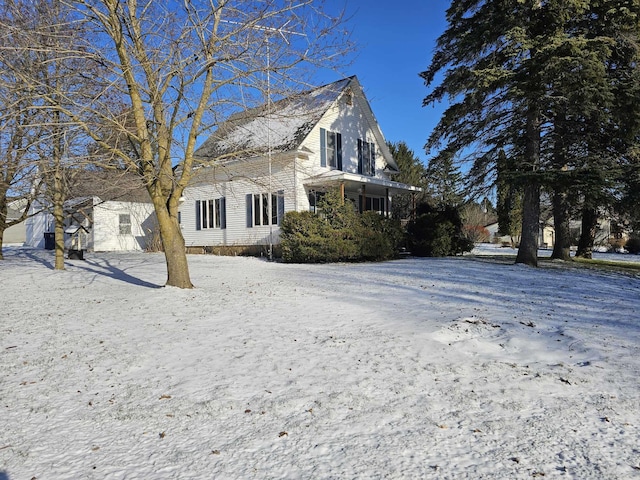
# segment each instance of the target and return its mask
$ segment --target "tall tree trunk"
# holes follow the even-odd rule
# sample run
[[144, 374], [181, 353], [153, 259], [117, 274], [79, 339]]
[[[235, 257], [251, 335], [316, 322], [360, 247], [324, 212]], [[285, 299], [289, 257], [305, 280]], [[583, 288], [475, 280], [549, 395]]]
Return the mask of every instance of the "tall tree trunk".
[[516, 258], [516, 263], [521, 263], [536, 267], [538, 263], [537, 251], [538, 251], [539, 226], [540, 208], [540, 187], [537, 181], [531, 180], [525, 185], [523, 203], [521, 240]]
[[52, 167], [53, 173], [52, 190], [53, 215], [55, 223], [54, 231], [55, 245], [55, 270], [64, 270], [64, 211], [65, 191], [64, 176], [62, 163], [63, 147], [63, 140], [60, 116], [60, 111], [53, 111], [54, 118], [53, 155], [53, 163]]
[[582, 212], [582, 224], [580, 237], [576, 256], [582, 258], [591, 259], [596, 233], [598, 222], [598, 214], [596, 208], [585, 206]]
[[567, 150], [565, 139], [567, 130], [567, 122], [566, 107], [562, 105], [558, 107], [558, 111], [554, 120], [554, 144], [553, 163], [558, 170], [555, 174], [555, 180], [552, 184], [553, 188], [552, 205], [554, 221], [555, 238], [551, 258], [566, 261], [571, 261], [570, 250], [570, 211], [568, 187], [569, 183], [568, 179]]
[[1, 191], [3, 189], [0, 189], [0, 261], [4, 259], [3, 254], [3, 249], [2, 247], [4, 232], [7, 227], [6, 221], [8, 212], [8, 207], [6, 197], [6, 191], [4, 192]]
[[[64, 203], [65, 197], [64, 190], [63, 173], [62, 173], [59, 159], [54, 158], [55, 165], [54, 166], [53, 180], [52, 185], [53, 189], [51, 198], [53, 209], [52, 213], [54, 218], [55, 260], [55, 270], [64, 270]], [[57, 149], [54, 149], [54, 156], [55, 158]]]
[[526, 139], [525, 155], [530, 167], [530, 175], [524, 180], [526, 181], [523, 192], [523, 206], [521, 240], [516, 259], [516, 263], [521, 263], [532, 266], [537, 266], [538, 262], [537, 253], [538, 249], [540, 206], [540, 185], [537, 177], [540, 161], [540, 122], [537, 101], [530, 101], [527, 114]]
[[190, 278], [184, 239], [177, 219], [177, 215], [171, 215], [166, 203], [160, 198], [153, 198], [160, 234], [164, 252], [167, 269], [167, 277], [166, 286], [172, 286], [182, 288], [193, 288]]
[[62, 194], [55, 193], [53, 203], [53, 215], [55, 223], [54, 231], [55, 245], [55, 270], [65, 270], [64, 259], [64, 203]]
[[553, 209], [555, 236], [553, 250], [551, 258], [568, 261], [571, 260], [570, 251], [570, 221], [568, 195], [566, 191], [561, 191], [559, 185], [553, 195]]

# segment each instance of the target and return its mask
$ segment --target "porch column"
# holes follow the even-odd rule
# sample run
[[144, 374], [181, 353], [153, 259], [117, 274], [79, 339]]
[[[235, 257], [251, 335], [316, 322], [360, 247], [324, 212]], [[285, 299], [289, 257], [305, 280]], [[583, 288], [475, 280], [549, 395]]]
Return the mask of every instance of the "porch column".
[[366, 186], [364, 183], [362, 186], [361, 205], [361, 212], [364, 212], [366, 208]]
[[411, 198], [412, 207], [411, 212], [411, 219], [414, 220], [415, 220], [416, 216], [416, 193], [412, 191]]
[[389, 190], [387, 187], [385, 190], [385, 217], [390, 218], [390, 208], [391, 204], [389, 194]]

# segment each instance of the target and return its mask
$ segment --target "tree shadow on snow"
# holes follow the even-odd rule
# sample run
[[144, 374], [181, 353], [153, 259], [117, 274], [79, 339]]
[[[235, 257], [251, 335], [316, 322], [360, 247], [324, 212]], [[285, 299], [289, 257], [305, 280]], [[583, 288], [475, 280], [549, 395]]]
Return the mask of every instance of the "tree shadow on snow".
[[134, 285], [150, 288], [162, 288], [162, 285], [151, 283], [129, 274], [124, 270], [114, 265], [106, 259], [101, 259], [100, 261], [88, 260], [77, 262], [73, 262], [74, 267], [82, 270], [111, 278]]
[[[54, 252], [47, 250], [35, 250], [21, 249], [16, 252], [17, 253], [11, 252], [13, 257], [24, 257], [37, 262], [41, 264], [50, 269], [54, 269]], [[0, 480], [5, 480], [1, 477], [0, 475]]]

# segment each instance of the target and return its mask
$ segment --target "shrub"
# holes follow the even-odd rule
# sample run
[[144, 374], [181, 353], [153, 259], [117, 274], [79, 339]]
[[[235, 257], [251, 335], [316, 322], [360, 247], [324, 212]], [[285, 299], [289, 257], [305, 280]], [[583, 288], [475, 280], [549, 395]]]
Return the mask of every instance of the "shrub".
[[481, 225], [464, 225], [463, 229], [465, 237], [469, 239], [472, 243], [486, 243], [490, 241], [491, 236], [489, 232], [486, 228]]
[[319, 203], [320, 215], [309, 212], [287, 212], [282, 220], [280, 237], [281, 241], [282, 257], [285, 262], [300, 263], [312, 263], [346, 261], [381, 260], [393, 258], [397, 254], [399, 246], [403, 240], [403, 234], [398, 222], [388, 219], [374, 212], [366, 212], [360, 216], [350, 203], [342, 200], [338, 190], [328, 192]]
[[455, 255], [473, 250], [473, 242], [464, 236], [462, 223], [459, 212], [455, 207], [447, 206], [436, 208], [424, 204], [418, 209], [419, 216], [408, 224], [408, 242], [411, 253], [417, 256], [444, 256]]
[[359, 250], [359, 257], [363, 260], [386, 260], [396, 257], [404, 241], [404, 235], [401, 227], [399, 221], [384, 217], [376, 212], [367, 211], [360, 216], [360, 231], [358, 236]]
[[640, 252], [640, 237], [636, 236], [631, 236], [627, 241], [625, 245], [626, 250], [630, 253], [635, 254], [639, 254]]

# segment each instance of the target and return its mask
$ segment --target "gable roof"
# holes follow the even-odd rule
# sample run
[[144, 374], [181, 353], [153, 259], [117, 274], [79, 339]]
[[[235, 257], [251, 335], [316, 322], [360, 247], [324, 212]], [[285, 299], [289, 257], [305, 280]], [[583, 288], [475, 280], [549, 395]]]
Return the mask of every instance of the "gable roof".
[[68, 199], [84, 198], [91, 197], [99, 197], [101, 201], [116, 201], [140, 203], [151, 203], [151, 199], [146, 189], [140, 176], [134, 173], [116, 170], [80, 170], [73, 172], [69, 179], [70, 183], [70, 190], [67, 196]]
[[339, 98], [355, 79], [355, 75], [320, 87], [285, 98], [271, 104], [270, 114], [266, 105], [234, 114], [211, 135], [195, 153], [196, 158], [204, 160], [221, 160], [252, 157], [265, 154], [270, 148], [275, 153], [296, 150], [325, 113]]

